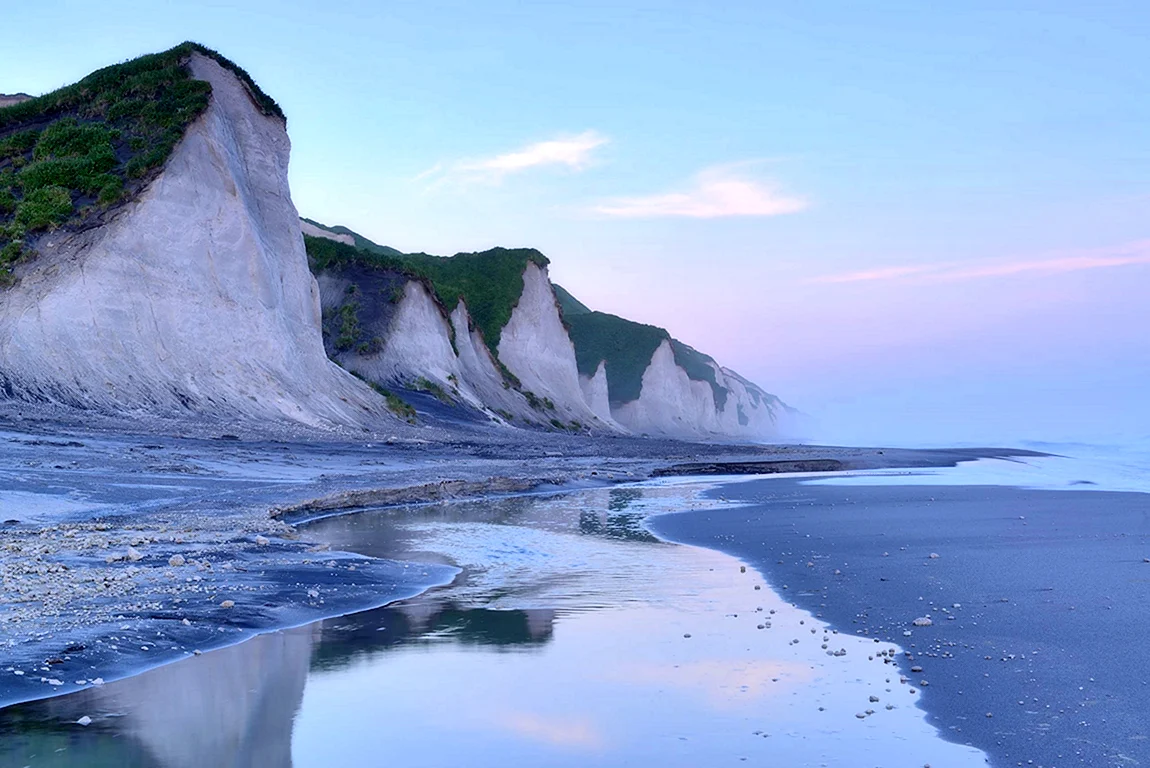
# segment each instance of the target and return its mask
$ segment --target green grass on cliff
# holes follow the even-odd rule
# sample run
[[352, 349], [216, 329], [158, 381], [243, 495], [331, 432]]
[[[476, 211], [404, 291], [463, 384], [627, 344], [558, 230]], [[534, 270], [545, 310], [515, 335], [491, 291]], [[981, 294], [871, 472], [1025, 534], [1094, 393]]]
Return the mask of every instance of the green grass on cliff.
[[497, 350], [502, 331], [509, 320], [523, 290], [523, 273], [529, 262], [544, 267], [549, 263], [546, 257], [536, 250], [496, 248], [478, 253], [461, 253], [451, 257], [442, 257], [421, 253], [400, 255], [392, 249], [385, 251], [371, 251], [323, 238], [304, 236], [312, 272], [316, 274], [329, 270], [338, 273], [340, 266], [346, 264], [363, 264], [408, 275], [425, 281], [448, 312], [453, 311], [461, 299], [465, 302], [472, 320], [493, 353]]
[[664, 329], [631, 321], [602, 312], [587, 312], [565, 315], [576, 354], [578, 369], [582, 375], [593, 376], [601, 363], [605, 360], [610, 400], [614, 403], [623, 403], [635, 400], [640, 396], [642, 377], [659, 345], [671, 337]]
[[[709, 364], [713, 359], [672, 338], [665, 329], [632, 321], [613, 315], [588, 310], [571, 313], [565, 310], [564, 317], [575, 349], [578, 368], [582, 375], [593, 376], [601, 362], [606, 362], [609, 398], [616, 405], [639, 399], [643, 375], [650, 363], [654, 353], [664, 340], [669, 341], [677, 365], [684, 369], [690, 379], [710, 383], [717, 407], [725, 407], [728, 391], [718, 383], [714, 371]], [[586, 307], [567, 294], [580, 307]]]
[[283, 119], [282, 109], [240, 68], [216, 52], [190, 41], [162, 53], [152, 54], [98, 70], [74, 84], [0, 110], [0, 282], [10, 282], [13, 264], [34, 254], [35, 241], [42, 233], [61, 227], [78, 227], [96, 219], [100, 213], [135, 195], [158, 173], [191, 122], [209, 106], [211, 85], [192, 78], [187, 63], [193, 51], [211, 57], [235, 74], [247, 87], [260, 111]]
[[592, 310], [577, 299], [563, 287], [557, 284], [552, 284], [564, 318], [569, 318], [573, 316], [590, 313]]

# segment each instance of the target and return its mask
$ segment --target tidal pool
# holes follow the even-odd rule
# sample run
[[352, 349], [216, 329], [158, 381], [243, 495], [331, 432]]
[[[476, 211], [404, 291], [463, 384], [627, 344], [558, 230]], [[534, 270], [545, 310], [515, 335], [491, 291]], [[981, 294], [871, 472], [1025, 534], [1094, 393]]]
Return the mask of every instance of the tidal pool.
[[791, 606], [752, 569], [717, 551], [661, 542], [643, 526], [649, 516], [724, 503], [703, 496], [716, 485], [709, 483], [662, 483], [358, 513], [315, 521], [304, 528], [306, 538], [372, 556], [452, 564], [461, 569], [454, 583], [387, 607], [274, 633], [75, 694], [0, 711], [0, 766], [234, 766], [487, 765], [606, 766], [623, 765], [948, 766], [985, 765], [982, 752], [942, 740], [915, 703], [918, 695], [900, 680], [897, 646], [835, 632], [811, 614]]

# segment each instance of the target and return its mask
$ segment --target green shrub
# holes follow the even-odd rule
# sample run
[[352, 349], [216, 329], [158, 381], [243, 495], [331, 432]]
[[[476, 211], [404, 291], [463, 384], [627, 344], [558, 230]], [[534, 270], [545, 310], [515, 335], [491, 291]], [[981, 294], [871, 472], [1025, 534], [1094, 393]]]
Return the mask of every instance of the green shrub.
[[361, 331], [357, 315], [359, 306], [358, 302], [351, 301], [340, 307], [339, 314], [340, 325], [339, 334], [334, 342], [335, 350], [344, 351], [351, 349], [358, 343]]
[[22, 255], [23, 247], [21, 242], [17, 241], [10, 242], [0, 249], [0, 263], [6, 270], [9, 265], [19, 261]]
[[591, 310], [561, 286], [557, 284], [552, 284], [564, 318], [576, 315], [591, 313]]
[[397, 396], [391, 393], [387, 393], [386, 398], [387, 405], [391, 411], [411, 424], [415, 424], [417, 420], [417, 412], [411, 405]]
[[102, 205], [106, 206], [111, 205], [117, 202], [123, 197], [124, 191], [124, 184], [123, 180], [116, 176], [111, 176], [100, 189], [98, 196], [98, 202]]
[[15, 222], [30, 232], [49, 228], [66, 220], [73, 210], [73, 206], [69, 190], [59, 186], [48, 186], [36, 190], [28, 195], [21, 203], [16, 214]]
[[[58, 158], [87, 156], [98, 150], [111, 150], [111, 142], [119, 138], [120, 132], [97, 123], [79, 124], [75, 117], [68, 117], [58, 120], [43, 130], [33, 148], [33, 160], [42, 160], [52, 157]], [[108, 168], [115, 164], [114, 151], [111, 157]]]
[[438, 384], [424, 377], [419, 377], [412, 387], [418, 391], [430, 393], [439, 400], [448, 405], [453, 405], [454, 402], [448, 393]]
[[376, 336], [369, 340], [360, 342], [356, 346], [356, 355], [365, 356], [377, 354], [383, 350], [383, 341], [380, 337]]
[[0, 159], [10, 159], [27, 153], [34, 147], [39, 136], [39, 131], [34, 128], [14, 133], [0, 141]]

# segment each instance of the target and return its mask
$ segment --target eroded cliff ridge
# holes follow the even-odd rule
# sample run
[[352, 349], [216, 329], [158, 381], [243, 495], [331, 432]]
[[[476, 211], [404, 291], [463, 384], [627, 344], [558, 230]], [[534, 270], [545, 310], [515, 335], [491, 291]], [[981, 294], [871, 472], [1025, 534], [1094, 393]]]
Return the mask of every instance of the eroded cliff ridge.
[[705, 355], [671, 337], [667, 331], [589, 309], [547, 277], [547, 259], [536, 251], [500, 249], [445, 257], [407, 254], [376, 244], [343, 227], [333, 228], [308, 220], [311, 235], [306, 238], [311, 265], [321, 286], [327, 352], [340, 364], [381, 388], [431, 392], [445, 404], [473, 409], [502, 424], [571, 431], [596, 431], [684, 438], [772, 439], [788, 432], [796, 413], [774, 396]]
[[534, 249], [497, 249], [448, 257], [402, 253], [350, 231], [298, 217], [287, 182], [290, 147], [285, 118], [278, 105], [237, 65], [201, 45], [189, 43], [97, 71], [78, 83], [40, 97], [8, 97], [0, 107], [0, 395], [10, 400], [42, 402], [118, 414], [151, 414], [373, 429], [401, 421], [586, 433], [706, 438], [769, 439], [779, 435], [791, 413], [779, 400], [658, 328], [593, 311], [548, 279], [548, 258]]
[[[72, 87], [0, 110], [0, 143], [30, 147], [26, 153], [10, 148], [0, 172], [17, 191], [4, 224], [11, 284], [0, 293], [0, 384], [6, 397], [118, 412], [194, 413], [219, 418], [287, 419], [313, 425], [356, 425], [387, 412], [378, 396], [328, 360], [321, 341], [319, 293], [308, 267], [297, 213], [291, 200], [287, 176], [290, 145], [282, 112], [238, 68], [199, 46], [188, 45], [99, 72]], [[100, 95], [136, 78], [115, 102], [100, 101]], [[152, 114], [167, 102], [163, 119], [135, 121], [133, 113]], [[59, 206], [45, 214], [38, 201], [54, 196]]]

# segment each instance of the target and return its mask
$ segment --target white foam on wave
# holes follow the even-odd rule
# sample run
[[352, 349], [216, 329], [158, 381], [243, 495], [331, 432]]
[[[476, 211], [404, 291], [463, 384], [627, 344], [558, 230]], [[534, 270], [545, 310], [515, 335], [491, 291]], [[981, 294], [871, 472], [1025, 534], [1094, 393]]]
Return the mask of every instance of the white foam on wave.
[[962, 463], [955, 467], [901, 470], [868, 470], [806, 480], [807, 484], [856, 486], [907, 485], [931, 486], [988, 485], [1048, 490], [1142, 492], [1150, 494], [1150, 443], [1136, 442], [1124, 445], [1097, 445], [1081, 443], [1031, 443], [1027, 447], [1052, 454], [1047, 456], [1027, 456], [1002, 459], [983, 459]]

